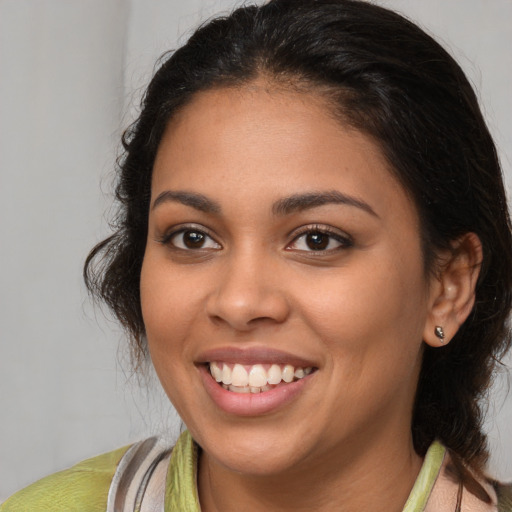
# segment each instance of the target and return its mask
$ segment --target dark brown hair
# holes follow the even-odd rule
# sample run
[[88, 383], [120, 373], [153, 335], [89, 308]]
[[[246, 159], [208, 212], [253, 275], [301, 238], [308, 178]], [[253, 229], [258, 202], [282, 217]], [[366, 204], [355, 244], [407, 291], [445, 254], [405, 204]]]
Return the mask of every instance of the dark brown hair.
[[123, 136], [124, 153], [119, 160], [117, 194], [119, 209], [113, 235], [96, 246], [87, 258], [84, 273], [88, 289], [107, 303], [131, 336], [136, 358], [146, 355], [145, 329], [141, 312], [139, 282], [146, 240], [152, 166], [166, 123], [200, 91], [221, 86], [241, 86], [261, 75], [310, 87], [312, 91], [329, 90], [329, 98], [343, 121], [376, 139], [397, 177], [414, 200], [420, 216], [426, 271], [434, 271], [436, 251], [448, 248], [455, 239], [468, 232], [477, 233], [483, 245], [483, 262], [476, 290], [476, 303], [469, 317], [451, 342], [441, 350], [425, 346], [413, 417], [412, 428], [416, 450], [422, 455], [436, 437], [468, 463], [480, 468], [487, 456], [486, 440], [481, 427], [482, 415], [479, 403], [487, 391], [497, 362], [511, 344], [507, 321], [511, 305], [512, 266], [512, 241], [504, 188], [496, 150], [481, 113], [473, 90], [458, 64], [437, 42], [408, 20], [395, 13], [360, 0], [272, 0], [265, 5], [239, 8], [227, 17], [214, 19], [198, 29], [181, 49], [165, 55], [143, 98], [141, 115]]

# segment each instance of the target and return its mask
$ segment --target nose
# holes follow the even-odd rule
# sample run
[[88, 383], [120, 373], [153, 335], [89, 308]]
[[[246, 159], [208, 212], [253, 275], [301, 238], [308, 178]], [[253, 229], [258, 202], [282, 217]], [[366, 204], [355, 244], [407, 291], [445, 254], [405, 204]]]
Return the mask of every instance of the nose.
[[223, 268], [216, 276], [216, 285], [209, 297], [207, 303], [207, 313], [214, 323], [228, 325], [236, 331], [250, 331], [262, 324], [279, 324], [285, 321], [289, 314], [289, 306], [283, 284], [275, 264], [260, 255], [252, 254], [247, 254], [229, 258], [224, 263]]

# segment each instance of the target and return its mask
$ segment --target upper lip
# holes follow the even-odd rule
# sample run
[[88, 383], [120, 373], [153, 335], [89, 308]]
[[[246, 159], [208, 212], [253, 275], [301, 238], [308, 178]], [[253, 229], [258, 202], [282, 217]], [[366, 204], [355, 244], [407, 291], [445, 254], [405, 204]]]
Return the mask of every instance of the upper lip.
[[222, 362], [235, 364], [238, 363], [247, 365], [262, 364], [288, 364], [297, 367], [307, 368], [308, 367], [319, 367], [314, 362], [287, 352], [267, 347], [250, 347], [245, 348], [237, 347], [221, 347], [202, 352], [196, 359], [196, 364], [203, 364], [211, 362]]

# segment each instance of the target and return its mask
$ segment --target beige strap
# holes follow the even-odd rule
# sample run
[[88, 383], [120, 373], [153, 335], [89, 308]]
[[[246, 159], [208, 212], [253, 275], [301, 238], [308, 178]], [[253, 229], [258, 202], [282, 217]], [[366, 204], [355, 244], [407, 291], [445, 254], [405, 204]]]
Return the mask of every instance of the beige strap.
[[171, 451], [169, 449], [156, 465], [143, 494], [140, 508], [140, 512], [164, 512], [164, 503], [166, 487], [166, 479], [171, 455]]
[[166, 470], [170, 459], [170, 450], [160, 444], [158, 438], [154, 437], [137, 443], [130, 447], [120, 461], [118, 465], [109, 490], [106, 512], [164, 512], [164, 503]]

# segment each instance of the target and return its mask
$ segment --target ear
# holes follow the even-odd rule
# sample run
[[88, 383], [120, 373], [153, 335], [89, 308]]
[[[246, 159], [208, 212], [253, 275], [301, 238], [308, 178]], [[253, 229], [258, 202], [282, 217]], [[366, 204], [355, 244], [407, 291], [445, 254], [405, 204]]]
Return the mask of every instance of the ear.
[[[482, 245], [477, 235], [473, 233], [468, 233], [453, 242], [451, 249], [445, 253], [438, 255], [439, 263], [437, 273], [431, 279], [429, 294], [429, 310], [422, 339], [430, 346], [437, 347], [447, 344], [454, 336], [459, 328], [469, 315], [473, 307], [475, 299], [475, 289], [482, 261]], [[444, 334], [444, 340], [436, 333], [436, 327], [441, 327]]]

